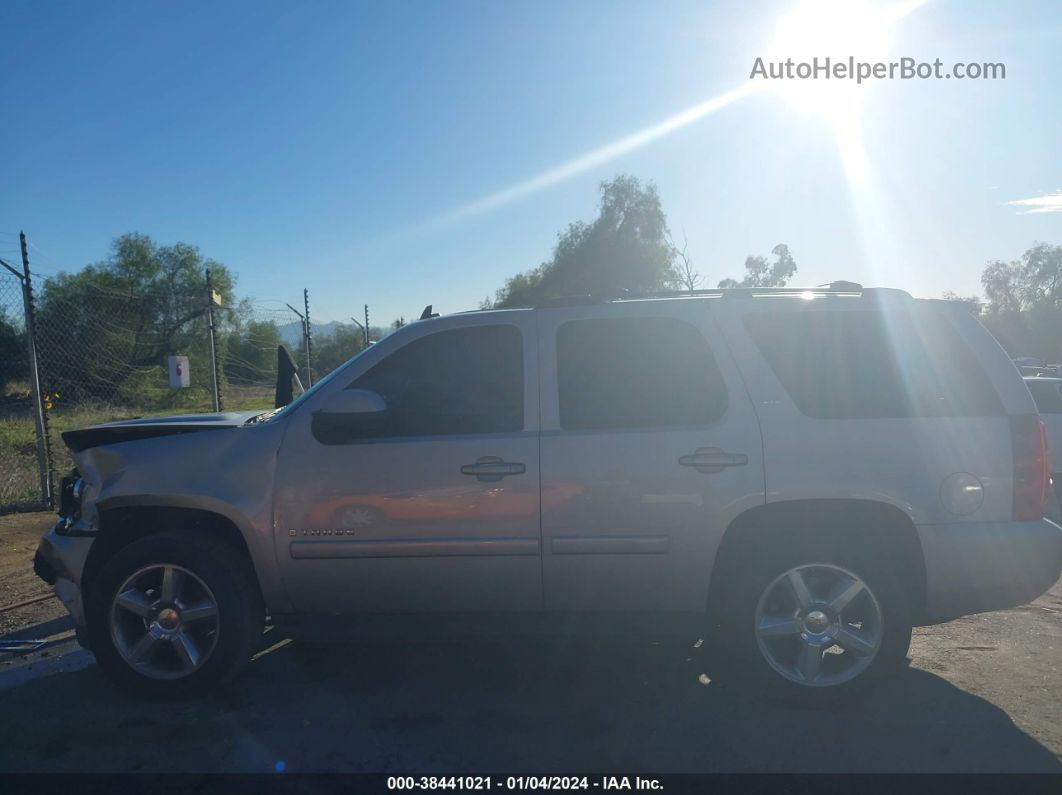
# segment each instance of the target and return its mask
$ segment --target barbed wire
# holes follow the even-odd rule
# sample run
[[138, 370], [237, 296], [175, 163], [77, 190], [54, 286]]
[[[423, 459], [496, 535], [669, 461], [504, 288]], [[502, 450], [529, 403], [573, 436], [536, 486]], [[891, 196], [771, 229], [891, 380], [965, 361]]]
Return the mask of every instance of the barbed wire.
[[[213, 389], [209, 331], [205, 315], [207, 295], [202, 296], [204, 312], [197, 312], [195, 295], [179, 295], [162, 311], [158, 302], [116, 283], [108, 273], [94, 278], [83, 273], [76, 282], [54, 282], [54, 275], [39, 272], [38, 265], [61, 270], [32, 244], [30, 284], [35, 296], [35, 341], [42, 399], [48, 415], [53, 477], [74, 465], [57, 435], [67, 429], [112, 420], [156, 414], [212, 411]], [[273, 406], [278, 343], [287, 346], [301, 366], [305, 367], [301, 318], [286, 305], [290, 302], [274, 298], [240, 300], [215, 312], [217, 367], [227, 409], [269, 409]], [[21, 279], [4, 271], [0, 273], [0, 421], [14, 429], [0, 437], [0, 507], [41, 499]], [[187, 356], [187, 387], [176, 387], [170, 383], [169, 356]], [[15, 249], [11, 264], [21, 263], [21, 252]], [[179, 323], [185, 309], [192, 315]], [[0, 237], [0, 253], [8, 242]]]

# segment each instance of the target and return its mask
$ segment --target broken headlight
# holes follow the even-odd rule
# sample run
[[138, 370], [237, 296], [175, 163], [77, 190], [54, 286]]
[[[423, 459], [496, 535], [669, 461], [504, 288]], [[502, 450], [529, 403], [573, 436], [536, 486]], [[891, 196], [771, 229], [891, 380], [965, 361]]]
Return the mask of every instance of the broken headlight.
[[81, 502], [84, 492], [84, 481], [76, 469], [60, 479], [59, 504], [58, 512], [61, 520], [60, 527], [68, 527], [79, 521], [81, 514]]

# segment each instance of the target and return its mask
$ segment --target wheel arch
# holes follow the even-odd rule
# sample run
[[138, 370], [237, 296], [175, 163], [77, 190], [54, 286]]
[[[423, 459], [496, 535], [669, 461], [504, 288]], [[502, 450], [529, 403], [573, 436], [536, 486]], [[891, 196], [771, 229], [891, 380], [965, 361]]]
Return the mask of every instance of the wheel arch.
[[261, 551], [256, 549], [253, 536], [249, 543], [246, 524], [226, 510], [219, 510], [217, 506], [187, 504], [183, 500], [122, 497], [101, 503], [98, 508], [100, 531], [89, 551], [81, 577], [81, 589], [87, 593], [100, 569], [116, 552], [136, 540], [163, 531], [200, 532], [225, 541], [249, 566], [266, 606], [275, 607], [279, 589], [275, 587], [270, 557], [263, 558]]
[[727, 528], [716, 551], [709, 583], [709, 609], [721, 603], [726, 583], [726, 575], [743, 557], [754, 553], [759, 546], [776, 542], [781, 538], [811, 538], [831, 535], [848, 542], [856, 538], [875, 546], [891, 558], [911, 591], [916, 624], [924, 620], [926, 600], [926, 568], [921, 544], [916, 527], [909, 516], [893, 505], [873, 500], [845, 499], [808, 499], [781, 501], [755, 506], [738, 515]]

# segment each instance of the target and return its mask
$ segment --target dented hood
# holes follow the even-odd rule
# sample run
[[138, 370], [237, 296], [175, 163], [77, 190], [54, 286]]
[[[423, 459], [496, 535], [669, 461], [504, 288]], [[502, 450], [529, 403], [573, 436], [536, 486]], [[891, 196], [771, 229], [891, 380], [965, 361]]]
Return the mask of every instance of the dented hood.
[[264, 412], [258, 411], [143, 418], [107, 423], [62, 433], [63, 442], [75, 453], [98, 446], [162, 436], [208, 431], [231, 429], [243, 425], [251, 418]]

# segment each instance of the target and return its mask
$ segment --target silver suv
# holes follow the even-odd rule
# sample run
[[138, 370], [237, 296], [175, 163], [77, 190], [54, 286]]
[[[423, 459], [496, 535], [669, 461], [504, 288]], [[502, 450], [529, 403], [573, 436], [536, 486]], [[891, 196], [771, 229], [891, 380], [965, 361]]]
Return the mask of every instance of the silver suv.
[[1062, 529], [1043, 518], [1048, 479], [1046, 438], [1032, 398], [1013, 363], [973, 316], [956, 304], [837, 282], [815, 289], [701, 291], [691, 295], [561, 299], [537, 307], [432, 317], [402, 328], [341, 366], [288, 405], [268, 413], [191, 416], [112, 423], [64, 434], [78, 470], [65, 484], [59, 522], [43, 537], [35, 565], [78, 621], [80, 638], [114, 679], [143, 693], [172, 694], [201, 690], [233, 676], [253, 654], [267, 618], [285, 633], [348, 638], [539, 630], [681, 633], [703, 638], [711, 678], [813, 700], [852, 694], [903, 663], [914, 626], [1027, 603], [1055, 583], [1062, 564]]

